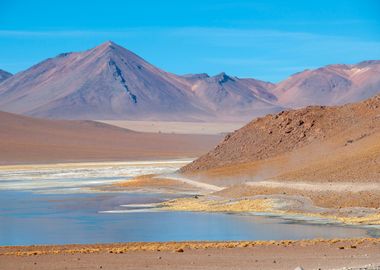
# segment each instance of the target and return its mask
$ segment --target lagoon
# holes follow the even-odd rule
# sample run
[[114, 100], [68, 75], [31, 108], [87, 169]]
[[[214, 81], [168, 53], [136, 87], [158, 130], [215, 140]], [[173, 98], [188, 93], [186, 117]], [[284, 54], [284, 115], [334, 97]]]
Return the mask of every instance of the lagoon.
[[0, 170], [0, 245], [15, 245], [89, 243], [164, 241], [191, 241], [266, 240], [328, 238], [347, 238], [373, 236], [374, 232], [365, 228], [345, 226], [334, 224], [321, 224], [290, 220], [278, 217], [260, 216], [249, 214], [182, 212], [172, 212], [158, 211], [154, 208], [148, 207], [141, 209], [141, 205], [156, 203], [174, 198], [181, 195], [170, 193], [114, 192], [99, 192], [91, 187], [128, 179], [137, 175], [149, 173], [171, 173], [188, 161], [173, 161], [122, 163], [80, 167], [51, 167], [45, 168], [36, 167], [19, 170]]

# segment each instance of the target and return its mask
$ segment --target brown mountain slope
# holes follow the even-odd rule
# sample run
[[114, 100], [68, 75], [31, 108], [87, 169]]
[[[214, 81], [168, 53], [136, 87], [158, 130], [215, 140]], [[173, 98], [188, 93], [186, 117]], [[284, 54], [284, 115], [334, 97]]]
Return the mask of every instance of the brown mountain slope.
[[226, 137], [224, 141], [213, 150], [180, 170], [184, 173], [196, 173], [201, 172], [213, 176], [222, 177], [244, 175], [244, 179], [235, 178], [236, 182], [248, 180], [253, 178], [262, 179], [274, 178], [286, 180], [311, 180], [326, 181], [340, 180], [349, 181], [359, 179], [365, 181], [380, 181], [380, 95], [360, 103], [335, 107], [308, 107], [303, 109], [284, 112], [274, 115], [269, 115], [253, 121], [241, 129]]
[[124, 160], [157, 159], [187, 157], [198, 156], [214, 145], [220, 140], [220, 136], [196, 135], [187, 135], [144, 133], [136, 132], [101, 123], [90, 121], [51, 120], [39, 119], [0, 112], [0, 164], [33, 163], [60, 162], [86, 161]]

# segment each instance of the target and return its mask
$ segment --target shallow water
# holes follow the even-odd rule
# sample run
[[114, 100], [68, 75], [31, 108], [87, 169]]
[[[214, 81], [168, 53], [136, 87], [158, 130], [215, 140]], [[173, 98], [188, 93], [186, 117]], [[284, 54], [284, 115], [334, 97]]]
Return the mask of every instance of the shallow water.
[[279, 218], [260, 216], [216, 213], [170, 212], [159, 212], [152, 210], [148, 207], [141, 213], [141, 207], [147, 204], [151, 204], [175, 197], [171, 194], [106, 193], [91, 193], [87, 188], [92, 186], [126, 179], [137, 174], [159, 172], [167, 173], [176, 170], [182, 163], [167, 163], [138, 165], [134, 164], [91, 168], [70, 168], [46, 171], [38, 171], [28, 170], [10, 173], [0, 172], [0, 245], [60, 244], [69, 243], [91, 243], [141, 241], [174, 241], [197, 240], [261, 240], [354, 237], [368, 236], [368, 231], [363, 228], [356, 228], [333, 225], [313, 225], [300, 222], [289, 221]]

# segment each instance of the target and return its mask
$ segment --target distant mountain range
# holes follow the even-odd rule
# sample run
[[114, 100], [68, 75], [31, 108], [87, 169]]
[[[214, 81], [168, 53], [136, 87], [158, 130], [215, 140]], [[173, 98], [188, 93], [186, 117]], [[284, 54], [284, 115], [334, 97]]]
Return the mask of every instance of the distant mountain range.
[[273, 93], [278, 99], [278, 104], [287, 107], [297, 108], [309, 105], [342, 105], [346, 103], [350, 103], [360, 101], [371, 97], [380, 92], [380, 61], [365, 61], [354, 65], [343, 65], [339, 64], [327, 66], [313, 70], [306, 70], [292, 76], [276, 85]]
[[177, 120], [196, 121], [247, 121], [255, 117], [291, 108], [309, 105], [331, 105], [359, 101], [380, 92], [380, 61], [372, 61], [362, 62], [356, 65], [333, 65], [314, 70], [307, 70], [294, 75], [278, 84], [252, 79], [242, 79], [222, 73], [215, 76], [204, 74], [193, 74], [181, 76], [166, 72], [152, 65], [130, 51], [110, 41], [84, 52], [65, 53], [46, 60], [26, 70], [6, 79], [0, 83], [0, 110], [27, 115], [48, 118], [79, 119]]

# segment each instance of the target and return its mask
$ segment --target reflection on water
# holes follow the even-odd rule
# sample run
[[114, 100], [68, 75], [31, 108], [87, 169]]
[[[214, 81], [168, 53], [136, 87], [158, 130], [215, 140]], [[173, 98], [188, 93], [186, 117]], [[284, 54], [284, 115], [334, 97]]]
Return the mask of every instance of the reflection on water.
[[169, 194], [89, 193], [83, 192], [83, 187], [106, 183], [131, 177], [139, 167], [139, 173], [170, 172], [182, 165], [174, 162], [169, 164], [146, 164], [142, 166], [130, 163], [130, 171], [127, 165], [113, 166], [91, 169], [85, 169], [77, 168], [73, 171], [63, 169], [42, 172], [26, 171], [0, 175], [0, 245], [58, 244], [69, 243], [91, 243], [141, 241], [174, 241], [197, 240], [260, 240], [353, 237], [367, 236], [367, 231], [360, 228], [343, 227], [332, 225], [310, 225], [285, 221], [284, 219], [245, 215], [208, 213], [137, 211], [127, 213], [114, 213], [120, 210], [137, 210], [148, 204], [153, 207], [155, 203], [175, 197]]

